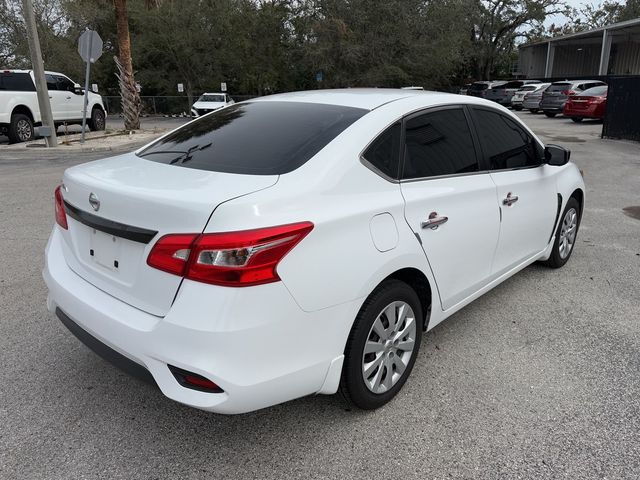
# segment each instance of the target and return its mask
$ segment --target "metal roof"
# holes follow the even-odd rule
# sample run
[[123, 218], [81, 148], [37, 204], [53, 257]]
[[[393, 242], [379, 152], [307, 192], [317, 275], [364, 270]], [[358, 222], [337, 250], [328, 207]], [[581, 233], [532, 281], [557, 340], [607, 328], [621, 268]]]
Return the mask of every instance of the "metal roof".
[[610, 31], [615, 30], [622, 30], [631, 27], [640, 26], [640, 18], [638, 18], [612, 24], [581, 32], [554, 37], [552, 37], [520, 45], [519, 48], [524, 48], [544, 44], [551, 42], [556, 42], [564, 40], [580, 38], [581, 37], [591, 37], [606, 30]]

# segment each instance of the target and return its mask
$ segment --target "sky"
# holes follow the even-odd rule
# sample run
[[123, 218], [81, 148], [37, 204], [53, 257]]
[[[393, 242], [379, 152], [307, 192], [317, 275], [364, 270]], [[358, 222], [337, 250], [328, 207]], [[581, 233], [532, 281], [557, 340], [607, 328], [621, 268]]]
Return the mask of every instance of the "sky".
[[[545, 26], [549, 26], [552, 24], [559, 25], [563, 25], [567, 20], [566, 16], [560, 15], [551, 15], [546, 18], [545, 23], [544, 21]], [[590, 1], [588, 0], [565, 0], [568, 5], [579, 10], [582, 5], [589, 4], [598, 5], [602, 2], [595, 0]]]

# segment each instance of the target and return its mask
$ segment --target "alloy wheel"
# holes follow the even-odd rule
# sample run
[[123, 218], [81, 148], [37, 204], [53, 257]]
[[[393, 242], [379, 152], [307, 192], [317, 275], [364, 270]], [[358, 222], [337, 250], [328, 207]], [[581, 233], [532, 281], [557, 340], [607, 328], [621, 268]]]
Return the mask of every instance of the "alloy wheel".
[[414, 352], [416, 337], [416, 321], [414, 312], [408, 303], [401, 301], [395, 301], [384, 308], [373, 323], [368, 335], [365, 345], [362, 360], [362, 373], [365, 384], [370, 391], [376, 394], [380, 394], [389, 391], [403, 376]]
[[578, 220], [577, 212], [574, 208], [570, 208], [566, 213], [563, 219], [560, 232], [560, 238], [558, 246], [560, 256], [563, 260], [568, 257], [569, 253], [570, 253], [575, 241], [577, 229], [577, 218]]
[[16, 132], [19, 139], [24, 142], [30, 140], [32, 136], [32, 130], [30, 125], [27, 120], [22, 119], [17, 122], [16, 128]]

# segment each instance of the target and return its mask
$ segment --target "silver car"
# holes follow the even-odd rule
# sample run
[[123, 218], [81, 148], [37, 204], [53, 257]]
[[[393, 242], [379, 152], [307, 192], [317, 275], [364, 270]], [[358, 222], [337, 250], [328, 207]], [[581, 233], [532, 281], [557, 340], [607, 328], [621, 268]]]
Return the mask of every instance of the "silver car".
[[564, 106], [569, 97], [592, 87], [607, 85], [604, 82], [595, 80], [571, 80], [552, 83], [543, 93], [539, 108], [544, 112], [547, 117], [553, 117], [562, 112]]
[[487, 93], [485, 98], [496, 102], [507, 107], [511, 105], [511, 99], [515, 93], [517, 91], [525, 85], [541, 83], [539, 80], [514, 80], [498, 85], [494, 85]]
[[[512, 106], [516, 109], [526, 109], [533, 113], [537, 113], [539, 110], [539, 106], [544, 90], [549, 87], [552, 83], [542, 83], [538, 84], [525, 86], [529, 90], [524, 92], [524, 88], [517, 92], [512, 101]], [[518, 104], [519, 108], [515, 108]], [[516, 100], [516, 94], [518, 97]]]

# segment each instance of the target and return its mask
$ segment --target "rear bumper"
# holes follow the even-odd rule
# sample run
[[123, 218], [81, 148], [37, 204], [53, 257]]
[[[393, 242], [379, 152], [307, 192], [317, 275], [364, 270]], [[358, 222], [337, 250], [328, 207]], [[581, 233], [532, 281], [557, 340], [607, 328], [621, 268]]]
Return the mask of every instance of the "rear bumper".
[[539, 109], [540, 107], [540, 101], [538, 100], [522, 100], [522, 105], [524, 109]]
[[[50, 311], [57, 312], [67, 327], [88, 346], [118, 365], [143, 377], [145, 369], [166, 397], [190, 406], [219, 413], [243, 413], [315, 393], [334, 393], [337, 389], [341, 371], [344, 347], [350, 327], [359, 307], [355, 302], [340, 305], [316, 312], [304, 312], [296, 303], [282, 282], [247, 288], [216, 287], [185, 280], [168, 314], [163, 318], [150, 315], [103, 292], [74, 273], [67, 265], [62, 253], [61, 234], [57, 225], [48, 241], [43, 276], [49, 289], [48, 306]], [[169, 365], [195, 373], [211, 380], [222, 388], [223, 393], [208, 393], [187, 388], [179, 384], [169, 369]]]
[[598, 107], [600, 106], [595, 104], [589, 106], [585, 108], [580, 109], [572, 108], [567, 105], [566, 104], [563, 110], [563, 115], [570, 117], [593, 118], [599, 119], [604, 117], [604, 109]]

